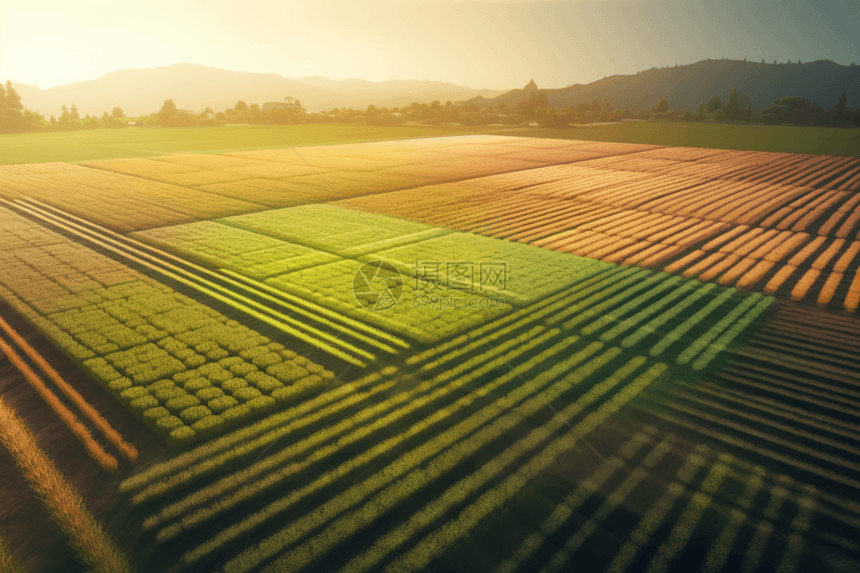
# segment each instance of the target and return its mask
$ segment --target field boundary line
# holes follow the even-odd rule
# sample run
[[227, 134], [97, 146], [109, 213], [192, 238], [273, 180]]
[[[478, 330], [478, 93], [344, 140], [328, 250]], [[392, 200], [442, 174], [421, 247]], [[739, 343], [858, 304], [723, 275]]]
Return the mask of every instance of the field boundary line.
[[12, 408], [0, 396], [0, 440], [18, 464], [31, 487], [48, 510], [53, 520], [62, 530], [78, 557], [95, 573], [133, 573], [125, 557], [87, 508], [85, 502], [39, 445], [35, 436]]
[[67, 382], [60, 376], [54, 368], [0, 316], [0, 327], [24, 352], [57, 386], [66, 397], [79, 408], [86, 418], [90, 420], [120, 452], [133, 462], [137, 461], [138, 455], [136, 448], [124, 441], [121, 436], [101, 415], [95, 408], [91, 405]]
[[26, 363], [4, 339], [0, 338], [0, 350], [18, 370], [68, 428], [82, 443], [91, 457], [104, 469], [111, 472], [116, 470], [118, 466], [117, 460], [103, 449], [95, 440], [87, 427], [80, 422], [75, 414], [64, 405], [45, 383]]

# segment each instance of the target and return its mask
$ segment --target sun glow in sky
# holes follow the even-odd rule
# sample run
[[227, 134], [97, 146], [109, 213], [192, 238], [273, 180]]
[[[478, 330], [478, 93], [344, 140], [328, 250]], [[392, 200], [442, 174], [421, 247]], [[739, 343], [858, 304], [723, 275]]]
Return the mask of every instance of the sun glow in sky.
[[152, 67], [188, 62], [241, 71], [277, 73], [288, 77], [321, 76], [379, 81], [389, 79], [426, 79], [452, 82], [478, 88], [521, 88], [532, 76], [540, 87], [550, 88], [594, 81], [607, 75], [632, 73], [651, 67], [690, 63], [708, 58], [730, 58], [773, 61], [830, 59], [844, 65], [860, 58], [860, 43], [853, 40], [858, 28], [851, 2], [796, 0], [570, 0], [566, 1], [422, 0], [387, 0], [245, 1], [81, 0], [74, 2], [31, 0], [0, 5], [0, 79], [46, 87], [92, 79], [114, 70]]

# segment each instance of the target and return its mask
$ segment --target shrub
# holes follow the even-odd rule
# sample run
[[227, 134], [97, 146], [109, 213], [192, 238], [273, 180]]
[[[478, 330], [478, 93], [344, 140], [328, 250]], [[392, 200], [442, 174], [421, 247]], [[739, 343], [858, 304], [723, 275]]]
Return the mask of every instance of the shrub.
[[231, 366], [230, 365], [229, 370], [234, 376], [245, 377], [252, 373], [258, 372], [257, 367], [252, 364], [243, 361], [239, 363]]
[[177, 387], [173, 381], [169, 380], [162, 379], [151, 384], [146, 387], [148, 391], [154, 393], [160, 390], [175, 388]]
[[258, 368], [264, 368], [271, 367], [278, 364], [282, 362], [283, 360], [280, 355], [273, 352], [268, 352], [268, 353], [255, 357], [251, 359], [251, 363]]
[[189, 394], [183, 389], [174, 387], [175, 388], [166, 388], [156, 391], [154, 395], [158, 400], [158, 401], [163, 403], [168, 402], [175, 399], [181, 398]]
[[165, 416], [155, 421], [155, 427], [164, 432], [168, 433], [183, 425], [182, 424], [182, 420], [175, 416]]
[[243, 379], [239, 378], [231, 378], [220, 385], [225, 392], [234, 393], [239, 389], [244, 388], [248, 386], [248, 382]]
[[246, 381], [265, 394], [269, 394], [276, 389], [283, 387], [283, 384], [277, 379], [262, 372], [257, 371], [250, 373], [245, 377]]
[[273, 398], [268, 396], [264, 396], [260, 395], [248, 401], [245, 405], [249, 407], [252, 411], [257, 412], [261, 412], [271, 408], [276, 404], [276, 400]]
[[147, 395], [135, 399], [130, 402], [129, 406], [135, 411], [141, 412], [141, 411], [158, 406], [159, 402], [155, 397], [147, 394]]
[[173, 413], [181, 412], [190, 407], [196, 406], [201, 403], [194, 395], [185, 395], [183, 396], [171, 399], [166, 402], [165, 407]]
[[261, 392], [257, 389], [249, 386], [248, 387], [240, 388], [234, 392], [233, 392], [232, 396], [239, 401], [244, 403], [254, 399], [261, 396]]
[[144, 420], [150, 423], [154, 423], [158, 420], [165, 417], [170, 416], [170, 412], [164, 407], [159, 406], [148, 409], [143, 412], [143, 416]]
[[168, 438], [169, 443], [173, 445], [182, 445], [188, 443], [195, 437], [196, 433], [193, 429], [187, 426], [181, 426], [171, 431]]
[[285, 384], [291, 383], [307, 375], [307, 370], [295, 364], [295, 361], [291, 362], [286, 362], [272, 366], [266, 369], [267, 373]]
[[231, 396], [223, 396], [207, 402], [207, 406], [213, 413], [219, 414], [237, 406], [240, 402]]
[[224, 421], [219, 415], [209, 415], [200, 419], [193, 423], [191, 427], [195, 432], [200, 433], [211, 431], [223, 425]]
[[109, 389], [115, 393], [119, 393], [133, 386], [132, 381], [124, 377], [119, 379], [112, 381], [108, 384]]
[[134, 386], [122, 391], [120, 394], [121, 399], [125, 402], [128, 403], [135, 399], [145, 396], [149, 395], [148, 391], [144, 388], [139, 386]]
[[194, 393], [212, 386], [211, 382], [205, 378], [199, 377], [201, 378], [196, 378], [190, 381], [185, 384], [184, 388], [187, 392]]
[[243, 405], [238, 405], [225, 410], [220, 414], [222, 418], [226, 421], [231, 421], [240, 419], [250, 414], [252, 410], [248, 404], [241, 404]]
[[213, 414], [206, 406], [198, 405], [183, 410], [180, 415], [181, 419], [187, 424], [191, 424]]
[[224, 392], [220, 388], [214, 387], [209, 387], [198, 391], [195, 395], [197, 398], [203, 402], [207, 402], [224, 396]]

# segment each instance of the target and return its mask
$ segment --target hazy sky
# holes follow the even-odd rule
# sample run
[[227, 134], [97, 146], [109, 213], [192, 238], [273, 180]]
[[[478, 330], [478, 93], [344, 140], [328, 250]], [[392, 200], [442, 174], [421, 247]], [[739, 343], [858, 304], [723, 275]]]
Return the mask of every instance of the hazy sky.
[[533, 77], [539, 87], [554, 88], [596, 80], [607, 75], [633, 73], [649, 67], [691, 63], [708, 58], [809, 61], [826, 58], [844, 64], [860, 60], [860, 3], [837, 0], [574, 0], [563, 1], [423, 0], [264, 0], [132, 0], [79, 0], [72, 2], [29, 0], [25, 2], [0, 1], [0, 79], [46, 87], [95, 78], [116, 69], [153, 67], [188, 62], [235, 70], [276, 73], [289, 77], [318, 76], [375, 80], [420, 79], [448, 81], [478, 88], [518, 88]]

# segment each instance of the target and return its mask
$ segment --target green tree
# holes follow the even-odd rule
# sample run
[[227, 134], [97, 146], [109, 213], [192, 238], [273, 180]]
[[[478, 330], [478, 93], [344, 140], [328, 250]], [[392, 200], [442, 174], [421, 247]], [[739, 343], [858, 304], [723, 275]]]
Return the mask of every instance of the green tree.
[[124, 118], [125, 116], [124, 112], [119, 106], [115, 106], [117, 107], [114, 107], [111, 113], [112, 117], [117, 119]]
[[707, 103], [705, 107], [706, 112], [711, 113], [715, 112], [717, 110], [722, 108], [723, 106], [721, 99], [717, 96], [713, 96]]
[[736, 88], [733, 88], [727, 101], [725, 107], [726, 116], [730, 119], [734, 120], [738, 118], [739, 114], [738, 96]]
[[111, 117], [106, 110], [101, 117], [101, 123], [106, 126], [110, 124]]
[[56, 125], [57, 124], [57, 120], [55, 116], [53, 115], [52, 114], [50, 118], [50, 122], [52, 125]]
[[597, 99], [596, 99], [592, 102], [590, 110], [595, 118], [596, 118], [600, 117], [601, 107]]
[[79, 121], [81, 119], [75, 104], [73, 103], [71, 106], [70, 112], [69, 116], [71, 120]]
[[166, 121], [175, 118], [177, 114], [177, 108], [175, 104], [172, 99], [167, 99], [163, 104], [158, 114], [159, 120]]
[[20, 96], [13, 87], [10, 80], [7, 80], [5, 90], [4, 100], [2, 104], [2, 108], [16, 110], [20, 112], [25, 108], [22, 105]]
[[745, 110], [752, 110], [752, 106], [750, 98], [747, 94], [742, 94], [738, 100], [738, 107], [741, 112]]
[[667, 99], [663, 99], [652, 107], [652, 112], [661, 113], [665, 113], [669, 111], [669, 105]]
[[241, 112], [248, 111], [248, 107], [247, 103], [241, 100], [239, 100], [234, 107], [235, 110]]
[[843, 92], [836, 103], [835, 107], [836, 115], [835, 113], [836, 118], [840, 118], [844, 112], [847, 106], [847, 92]]

